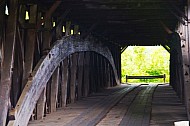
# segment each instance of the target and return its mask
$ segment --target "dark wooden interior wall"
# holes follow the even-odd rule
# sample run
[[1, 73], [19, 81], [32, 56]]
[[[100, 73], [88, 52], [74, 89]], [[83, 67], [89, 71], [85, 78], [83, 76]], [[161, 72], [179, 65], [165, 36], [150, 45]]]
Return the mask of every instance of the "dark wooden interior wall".
[[[75, 27], [74, 31], [75, 34], [78, 34], [78, 26], [76, 26], [70, 22], [63, 20], [60, 25], [60, 20], [55, 20], [56, 25], [54, 28], [51, 15], [47, 16], [50, 12], [43, 13], [38, 11], [37, 5], [31, 4], [26, 6], [22, 4], [18, 4], [16, 0], [10, 0], [14, 3], [3, 3], [2, 7], [0, 7], [3, 13], [1, 13], [0, 26], [1, 57], [3, 70], [5, 74], [3, 73], [1, 77], [6, 80], [1, 81], [9, 80], [9, 82], [4, 82], [6, 88], [1, 88], [1, 96], [6, 94], [5, 101], [1, 101], [0, 110], [4, 111], [0, 116], [0, 125], [4, 125], [6, 121], [12, 122], [16, 119], [15, 114], [16, 116], [15, 108], [19, 98], [26, 84], [32, 77], [32, 72], [40, 60], [44, 56], [48, 54], [50, 46], [54, 44], [53, 41], [59, 39], [65, 35], [70, 35], [71, 27]], [[56, 69], [53, 74], [42, 93], [37, 103], [32, 115], [30, 119], [39, 119], [43, 118], [47, 114], [56, 111], [56, 108], [62, 107], [66, 107], [66, 104], [72, 103], [81, 98], [85, 97], [94, 92], [100, 91], [107, 87], [111, 87], [117, 85], [114, 75], [114, 72], [112, 66], [107, 59], [103, 56], [95, 52], [81, 52], [79, 53], [75, 53], [69, 56], [64, 60], [60, 64]], [[120, 58], [120, 47], [115, 48], [115, 46], [110, 43], [110, 47], [119, 77], [120, 78], [121, 71]], [[9, 11], [9, 15], [4, 15], [5, 5], [8, 5]], [[25, 20], [25, 14], [27, 10], [29, 13], [29, 20]], [[7, 112], [5, 106], [9, 109], [8, 117], [6, 120], [6, 114]], [[65, 25], [66, 33], [62, 32], [62, 26]], [[45, 20], [41, 20], [42, 14], [45, 18]], [[9, 76], [9, 71], [11, 71], [11, 76]], [[1, 87], [3, 86], [1, 82]], [[43, 22], [43, 26], [41, 25]]]
[[184, 83], [183, 66], [182, 52], [181, 47], [181, 39], [178, 33], [174, 32], [176, 33], [173, 33], [169, 35], [170, 51], [170, 84], [176, 92], [181, 99], [182, 100], [184, 100]]
[[[86, 38], [92, 30], [87, 29], [81, 30], [79, 25], [63, 18], [69, 13], [65, 11], [63, 17], [53, 17], [52, 15], [56, 8], [60, 3], [60, 1], [55, 2], [47, 11], [40, 11], [36, 3], [21, 3], [17, 0], [2, 0], [0, 3], [0, 49], [1, 53], [0, 57], [1, 63], [0, 103], [0, 125], [4, 126], [6, 122], [14, 122], [16, 113], [15, 108], [19, 98], [28, 81], [33, 79], [32, 73], [39, 62], [43, 57], [47, 55], [50, 50], [51, 45], [53, 45], [55, 41], [62, 38], [62, 36], [67, 36], [71, 35], [71, 28], [74, 29], [74, 34], [78, 34], [80, 30], [82, 38]], [[103, 56], [95, 52], [89, 51], [82, 51], [70, 55], [58, 65], [46, 85], [47, 85], [43, 90], [30, 119], [41, 119], [46, 114], [56, 111], [56, 108], [62, 107], [66, 107], [66, 105], [73, 102], [94, 92], [100, 91], [104, 88], [114, 86], [118, 83], [114, 76], [115, 72], [110, 61]], [[186, 43], [184, 44], [184, 48], [180, 45], [181, 41], [178, 34], [172, 33], [169, 40], [171, 43], [170, 47], [171, 55], [170, 65], [171, 83], [174, 89], [182, 100], [187, 103], [187, 108], [189, 108], [189, 93], [187, 89], [189, 89], [189, 58], [184, 59], [188, 54], [184, 55], [183, 50], [184, 50], [188, 53], [189, 46], [188, 41], [189, 36], [185, 33], [187, 32], [182, 30], [182, 34], [186, 34]], [[106, 42], [112, 54], [115, 65], [117, 70], [118, 78], [121, 79], [121, 47], [110, 42]], [[9, 15], [5, 15], [5, 7], [8, 5]], [[29, 14], [29, 19], [25, 20], [26, 10]], [[62, 32], [62, 26], [65, 26], [65, 32]], [[53, 21], [54, 21], [57, 26], [53, 27]], [[49, 54], [49, 58], [53, 57]], [[104, 41], [100, 39], [99, 42]], [[189, 110], [186, 110], [189, 114]], [[8, 120], [7, 118], [8, 113]]]

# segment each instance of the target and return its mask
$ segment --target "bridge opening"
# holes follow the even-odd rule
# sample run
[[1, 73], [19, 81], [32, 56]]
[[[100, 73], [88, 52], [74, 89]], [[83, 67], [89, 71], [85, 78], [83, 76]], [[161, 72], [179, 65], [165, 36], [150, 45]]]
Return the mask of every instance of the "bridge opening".
[[[126, 81], [126, 76], [142, 76], [141, 79], [128, 79], [127, 82], [130, 83], [162, 83], [165, 81], [164, 80], [161, 75], [166, 75], [165, 82], [165, 83], [169, 83], [170, 74], [169, 73], [169, 65], [170, 55], [168, 51], [166, 50], [161, 46], [130, 46], [122, 53], [121, 57], [121, 61], [122, 77], [122, 82], [125, 83]], [[147, 76], [155, 76], [155, 78], [153, 79], [146, 79]], [[160, 78], [156, 78], [156, 76], [159, 77], [160, 75]], [[146, 76], [144, 79], [143, 76]]]

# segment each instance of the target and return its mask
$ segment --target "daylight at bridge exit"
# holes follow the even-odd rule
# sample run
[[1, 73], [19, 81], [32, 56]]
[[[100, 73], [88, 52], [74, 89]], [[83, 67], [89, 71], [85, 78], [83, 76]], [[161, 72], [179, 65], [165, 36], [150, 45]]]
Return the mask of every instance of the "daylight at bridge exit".
[[189, 126], [190, 116], [190, 0], [80, 0], [0, 0], [0, 126]]

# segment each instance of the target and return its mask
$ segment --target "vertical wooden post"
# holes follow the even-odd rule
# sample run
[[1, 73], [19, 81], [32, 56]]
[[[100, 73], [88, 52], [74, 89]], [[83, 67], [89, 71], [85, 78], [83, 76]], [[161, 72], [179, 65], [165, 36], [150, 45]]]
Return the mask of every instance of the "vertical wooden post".
[[62, 94], [62, 107], [66, 107], [66, 105], [67, 101], [66, 103], [67, 97], [67, 92], [68, 78], [68, 58], [67, 58], [63, 61], [62, 68], [62, 92], [61, 90]]
[[[62, 64], [63, 66], [63, 60], [60, 64], [59, 70], [58, 74], [59, 73], [57, 76], [58, 76], [57, 79], [58, 79], [57, 82], [57, 94], [55, 94], [59, 96], [57, 97], [56, 95], [56, 102], [58, 103], [57, 106], [54, 107], [56, 111], [56, 107], [60, 107], [58, 108], [62, 107], [62, 84], [63, 80], [62, 82], [63, 77], [62, 77], [63, 69]], [[56, 40], [60, 39], [62, 36], [62, 24], [58, 24], [59, 20], [57, 19], [59, 19], [57, 16], [56, 24], [56, 28], [55, 26], [56, 30], [56, 31], [55, 35], [56, 33], [55, 38]], [[62, 73], [60, 73], [61, 71]]]
[[59, 77], [59, 66], [55, 71], [53, 75], [52, 75], [51, 90], [51, 101], [50, 106], [51, 104], [51, 110], [49, 111], [54, 112], [56, 111], [56, 107], [57, 99], [58, 91]]
[[74, 103], [75, 99], [76, 85], [76, 77], [77, 67], [78, 53], [74, 53], [71, 57], [71, 72], [70, 85], [70, 89], [71, 99], [71, 103]]
[[102, 81], [102, 85], [105, 89], [106, 85], [106, 70], [105, 63], [105, 59], [106, 58], [102, 57], [102, 79], [103, 77]]
[[38, 100], [37, 107], [37, 119], [42, 119], [44, 116], [45, 105], [46, 99], [46, 87], [42, 92], [42, 93]]
[[[49, 18], [47, 18], [45, 23], [45, 27], [46, 31], [44, 31], [43, 36], [43, 41], [42, 45], [43, 44], [42, 48], [44, 55], [46, 55], [48, 50], [49, 50], [50, 46], [50, 43], [52, 38], [50, 30], [52, 27], [51, 17]], [[44, 115], [44, 111], [46, 99], [46, 95], [43, 94], [46, 94], [46, 90], [45, 89], [42, 93], [42, 94], [39, 99], [37, 103], [37, 111], [38, 109], [37, 114], [37, 119], [42, 119]]]
[[[190, 38], [190, 32], [189, 34], [190, 28], [190, 22], [185, 22], [187, 23], [187, 26], [182, 27], [184, 28], [183, 31], [182, 31], [185, 36], [185, 40], [183, 44], [182, 52], [183, 58], [183, 63], [184, 77], [184, 81], [185, 95], [185, 99], [187, 110], [188, 119], [190, 120], [190, 93], [189, 91], [190, 87], [189, 82], [190, 84], [190, 76], [189, 69], [190, 63], [189, 58], [190, 54], [189, 54]], [[190, 0], [188, 0], [188, 4], [187, 13], [188, 21], [190, 20]]]
[[102, 84], [102, 78], [101, 80], [102, 76], [101, 65], [101, 57], [102, 56], [98, 55], [98, 62], [99, 60], [98, 67], [98, 76], [99, 80], [98, 78], [99, 82], [99, 91], [102, 87], [101, 82]]
[[98, 64], [97, 63], [98, 68], [98, 75], [97, 73], [98, 77], [98, 79], [99, 91], [102, 87], [101, 83], [103, 83], [101, 81], [103, 80], [101, 79], [102, 77], [101, 73], [102, 75], [101, 68], [101, 56], [100, 55], [96, 55], [99, 56], [97, 58], [98, 62], [97, 60]]
[[111, 68], [111, 64], [110, 67], [110, 74], [109, 72], [110, 78], [110, 87], [111, 87], [115, 86], [113, 84], [113, 72]]
[[[25, 51], [24, 62], [25, 60], [24, 64], [24, 68], [23, 79], [22, 90], [27, 82], [29, 76], [32, 72], [33, 65], [34, 51], [36, 39], [36, 30], [35, 28], [33, 29], [28, 29], [27, 33]], [[31, 5], [30, 8], [30, 17], [29, 22], [30, 26], [32, 24], [36, 24], [37, 14], [37, 5]]]
[[114, 78], [115, 77], [114, 74], [112, 67], [111, 69], [111, 73], [112, 81], [112, 85], [113, 87], [117, 85], [116, 84], [115, 82], [116, 82]]
[[118, 74], [120, 82], [121, 84], [121, 73], [122, 75], [121, 70], [122, 72], [121, 67], [121, 56], [120, 47], [118, 47]]
[[74, 25], [74, 34], [78, 34], [79, 30], [79, 26], [78, 25]]
[[128, 75], [126, 75], [126, 84], [128, 81]]
[[100, 63], [99, 67], [99, 71], [100, 83], [100, 88], [103, 89], [104, 88], [103, 85], [103, 79], [104, 81], [103, 75], [103, 71], [104, 73], [103, 68], [103, 58], [100, 54], [99, 59]]
[[71, 25], [71, 22], [69, 21], [66, 22], [66, 27], [65, 36], [67, 36], [71, 34], [71, 27], [70, 29]]
[[84, 67], [85, 67], [84, 72], [84, 77], [83, 75], [84, 79], [83, 92], [83, 94], [85, 97], [88, 96], [89, 92], [89, 76], [90, 78], [89, 74], [90, 72], [89, 73], [90, 68], [89, 67], [90, 63], [89, 65], [90, 59], [90, 52], [85, 52], [85, 56]]
[[[93, 83], [94, 89], [94, 90], [92, 91], [97, 92], [98, 88], [98, 80], [97, 75], [98, 67], [97, 69], [98, 65], [97, 60], [97, 56], [93, 51], [92, 55], [93, 53], [93, 66], [90, 68], [92, 68], [91, 72], [93, 77], [92, 76], [93, 79], [91, 83], [90, 84], [93, 82], [95, 83]], [[93, 80], [94, 80], [95, 81], [93, 81]]]
[[49, 50], [52, 37], [51, 32], [50, 31], [52, 27], [52, 23], [51, 18], [48, 18], [47, 20], [46, 18], [45, 27], [44, 26], [45, 30], [43, 34], [43, 52], [44, 50], [46, 55], [46, 51]]
[[[66, 97], [70, 98], [68, 100], [69, 104], [70, 102], [74, 102], [75, 98], [75, 80], [71, 80], [74, 78], [76, 78], [76, 76], [75, 74], [73, 78], [73, 74], [75, 73], [75, 70], [73, 70], [73, 67], [75, 67], [75, 63], [73, 63], [73, 61], [72, 56], [69, 56], [68, 62], [68, 66], [70, 66], [66, 69], [68, 69], [67, 84], [67, 92], [68, 96], [65, 97], [68, 98]], [[71, 21], [66, 21], [65, 32], [65, 36], [67, 36], [71, 34]]]
[[89, 79], [89, 94], [91, 92], [95, 92], [96, 90], [96, 84], [95, 86], [97, 79], [96, 81], [95, 75], [96, 75], [95, 71], [96, 73], [95, 62], [95, 56], [93, 52], [91, 52], [90, 54], [90, 58], [89, 65], [90, 63], [89, 68], [89, 76], [90, 74]]
[[104, 79], [105, 77], [104, 81], [105, 79], [104, 83], [106, 83], [104, 85], [107, 89], [108, 85], [108, 82], [109, 84], [108, 79], [108, 71], [107, 62], [105, 58], [104, 60]]
[[[62, 25], [60, 24], [55, 24], [57, 25], [56, 28], [56, 39], [58, 39], [62, 37]], [[58, 18], [57, 21], [58, 23]]]
[[5, 11], [4, 8], [5, 10], [5, 1], [2, 1], [2, 3], [0, 9], [0, 49], [1, 49], [3, 41], [3, 39], [5, 31], [4, 32], [5, 29], [5, 25], [4, 27], [5, 21], [5, 13], [4, 15]]
[[78, 81], [77, 79], [78, 85], [78, 99], [80, 99], [82, 95], [82, 87], [83, 79], [83, 75], [84, 71], [83, 73], [84, 69], [84, 52], [80, 52], [82, 53], [79, 53], [78, 64]]
[[108, 81], [107, 79], [108, 87], [111, 87], [111, 80], [110, 76], [111, 70], [110, 69], [110, 65], [107, 61], [107, 77]]
[[99, 55], [97, 54], [95, 54], [95, 58], [96, 56], [95, 61], [95, 69], [96, 67], [95, 75], [96, 79], [97, 91], [101, 90], [100, 89], [100, 64]]
[[[16, 41], [20, 41], [15, 44], [14, 64], [12, 78], [12, 83], [10, 96], [11, 104], [12, 107], [16, 107], [15, 106], [18, 100], [21, 93], [21, 88], [23, 73], [23, 59], [22, 44], [21, 46], [22, 42], [22, 39], [21, 38], [18, 40]], [[20, 31], [18, 30], [17, 32], [19, 33]], [[18, 36], [17, 39], [19, 38]]]
[[12, 79], [11, 72], [13, 67], [14, 51], [15, 44], [16, 40], [16, 36], [17, 20], [18, 1], [19, 0], [10, 0], [9, 12], [9, 16], [7, 21], [6, 36], [6, 41], [4, 47], [4, 54], [7, 54], [4, 57], [2, 64], [1, 78], [0, 89], [0, 125], [3, 126], [5, 125], [6, 121], [7, 114], [8, 108], [9, 97], [11, 85], [11, 77]]
[[[62, 62], [61, 68], [62, 72], [61, 74], [62, 78], [61, 86], [62, 100], [61, 98], [62, 107], [66, 107], [67, 103], [68, 86], [69, 81], [70, 83], [69, 76], [70, 76], [69, 73], [70, 73], [69, 70], [69, 59], [67, 58], [63, 61]], [[58, 25], [56, 28], [56, 38], [61, 37], [62, 35], [62, 30], [61, 32], [62, 26], [63, 25], [59, 24]], [[65, 36], [70, 35], [70, 32], [71, 22], [67, 21], [66, 23], [65, 32]], [[73, 96], [75, 96], [74, 94]]]
[[163, 75], [164, 82], [165, 84], [166, 74]]

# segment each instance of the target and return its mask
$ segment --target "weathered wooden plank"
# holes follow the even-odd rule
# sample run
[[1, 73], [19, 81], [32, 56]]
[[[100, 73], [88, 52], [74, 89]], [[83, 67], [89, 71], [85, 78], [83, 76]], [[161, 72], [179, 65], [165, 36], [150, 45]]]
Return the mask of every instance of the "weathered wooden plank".
[[[190, 91], [189, 93], [190, 85], [189, 87], [190, 77], [189, 68], [190, 64], [189, 57], [190, 53], [189, 55], [189, 27], [181, 25], [180, 29], [179, 29], [182, 34], [181, 39], [182, 37], [181, 43], [182, 41], [182, 47], [181, 45], [182, 49], [181, 47], [182, 51], [182, 57], [183, 67], [184, 83], [184, 91], [183, 89], [185, 96], [185, 101], [187, 109], [188, 119], [190, 119], [190, 100], [189, 102], [190, 98]], [[190, 6], [188, 7], [189, 9], [190, 7]]]
[[79, 32], [79, 25], [74, 25], [74, 34], [78, 34]]
[[71, 78], [71, 56], [73, 55], [69, 55], [68, 58], [68, 77], [67, 90], [67, 102], [68, 104], [71, 103], [71, 84], [70, 86]]
[[[15, 45], [14, 63], [12, 76], [12, 80], [11, 91], [10, 95], [11, 105], [13, 107], [15, 107], [16, 104], [22, 91], [21, 88], [23, 73], [23, 58], [21, 49], [22, 47], [18, 41]], [[19, 42], [18, 38], [17, 39]]]
[[190, 0], [188, 0], [188, 5], [187, 9], [186, 14], [188, 18], [188, 25], [184, 26], [183, 33], [185, 36], [185, 47], [181, 49], [184, 51], [182, 51], [183, 57], [183, 61], [184, 65], [183, 63], [184, 73], [184, 84], [185, 90], [184, 88], [185, 96], [186, 103], [188, 118], [189, 121], [190, 119], [190, 90], [189, 92], [190, 86], [189, 84], [190, 80], [190, 74], [189, 70], [190, 66], [190, 58], [189, 60], [190, 52], [190, 21], [189, 23], [190, 17]]
[[111, 87], [115, 86], [114, 85], [114, 77], [112, 69], [110, 67], [110, 75], [111, 83]]
[[[62, 30], [62, 25], [60, 25], [56, 24], [56, 34], [56, 39], [59, 39], [63, 36], [62, 33], [63, 35]], [[56, 23], [58, 22], [58, 18], [57, 21]]]
[[[186, 49], [182, 46], [184, 46], [183, 43], [184, 45], [183, 40], [184, 42], [183, 38], [186, 36], [184, 32], [185, 32], [186, 26], [179, 25], [182, 29], [178, 29], [181, 31], [182, 30], [182, 34], [180, 33], [178, 34], [183, 36], [179, 36], [181, 37], [181, 41], [180, 38], [176, 39], [177, 41], [176, 43], [175, 41], [177, 48], [176, 46], [177, 54], [178, 58], [176, 59], [175, 56], [176, 54], [173, 52], [172, 52], [173, 48], [174, 47], [170, 46], [171, 47], [170, 49], [171, 51], [173, 54], [171, 54], [171, 58], [173, 56], [176, 60], [176, 72], [177, 77], [175, 78], [174, 79], [175, 83], [176, 81], [176, 87], [175, 85], [177, 94], [181, 99], [183, 102], [184, 100], [184, 74], [185, 74], [183, 69], [183, 65], [184, 49]], [[185, 45], [186, 47], [186, 44]]]
[[[177, 95], [176, 93], [171, 86], [167, 85], [158, 85], [158, 86], [155, 91], [154, 94], [152, 102], [152, 109], [150, 122], [149, 126], [157, 126], [155, 125], [164, 126], [169, 126], [175, 124], [173, 123], [179, 121], [184, 120], [188, 120], [187, 115], [186, 108], [185, 106]], [[183, 126], [182, 124], [181, 126]]]
[[97, 56], [94, 58], [96, 58], [95, 62], [96, 66], [95, 65], [96, 71], [96, 81], [97, 79], [96, 86], [96, 91], [99, 91], [100, 89], [100, 75], [101, 77], [100, 70], [100, 58], [99, 60], [100, 56], [98, 54], [94, 55]]
[[[75, 88], [74, 84], [75, 85], [72, 79], [71, 78], [71, 77], [73, 73], [71, 66], [72, 61], [71, 56], [71, 54], [68, 59], [68, 66], [67, 70], [68, 68], [67, 75], [68, 73], [67, 77], [66, 82], [67, 80], [67, 85], [65, 90], [67, 90], [66, 93], [65, 98], [64, 102], [65, 101], [64, 105], [65, 107], [67, 103], [71, 103], [71, 100], [73, 103], [74, 99], [73, 101], [75, 95], [73, 93], [75, 92]], [[66, 23], [65, 30], [65, 36], [69, 36], [71, 33], [71, 21], [67, 21]]]
[[17, 22], [18, 4], [18, 0], [11, 0], [9, 3], [9, 16], [7, 21], [6, 36], [6, 41], [4, 47], [4, 53], [2, 53], [7, 55], [4, 57], [2, 64], [1, 78], [0, 89], [0, 125], [3, 126], [5, 125], [6, 121], [7, 114], [9, 101], [9, 97], [11, 85], [11, 81], [12, 75], [11, 76], [13, 65], [14, 54], [14, 50], [16, 39], [16, 32]]
[[108, 82], [109, 84], [108, 77], [108, 73], [107, 75], [108, 70], [107, 63], [106, 59], [104, 59], [104, 80], [105, 78], [104, 85], [106, 87], [108, 87]]
[[21, 25], [24, 25], [25, 23], [26, 10], [26, 6], [24, 5], [20, 5], [19, 8], [20, 6], [19, 11], [19, 15], [18, 20]]
[[42, 47], [43, 49], [42, 50], [44, 51], [44, 55], [46, 55], [46, 53], [50, 48], [50, 46], [52, 38], [51, 31], [50, 31], [52, 27], [52, 23], [51, 18], [47, 18], [49, 19], [46, 19], [45, 26], [44, 26], [46, 30], [46, 31], [43, 32], [43, 40]]
[[75, 100], [76, 96], [76, 80], [77, 68], [78, 54], [79, 53], [74, 53], [71, 57], [71, 71], [70, 86], [71, 100], [71, 102], [72, 104]]
[[0, 45], [2, 48], [3, 39], [5, 36], [4, 37], [5, 31], [5, 24], [4, 26], [5, 22], [5, 18], [4, 11], [5, 5], [5, 1], [2, 1], [0, 9], [0, 44], [2, 45]]
[[161, 78], [165, 78], [165, 75], [158, 75], [156, 76], [126, 76], [127, 79], [148, 79]]
[[23, 89], [28, 80], [28, 78], [32, 72], [33, 64], [34, 51], [36, 36], [36, 31], [34, 29], [30, 29], [29, 31], [28, 29], [27, 36], [27, 42], [25, 48], [26, 48], [25, 53], [24, 62], [25, 60], [24, 65], [25, 69], [23, 75], [23, 80], [22, 89]]
[[[51, 46], [52, 36], [51, 30], [53, 26], [52, 25], [52, 19], [50, 14], [53, 14], [50, 12], [55, 10], [52, 10], [54, 7], [53, 8], [54, 4], [51, 9], [50, 7], [50, 10], [46, 12], [45, 21], [44, 27], [45, 31], [43, 31], [42, 36], [42, 47], [43, 55], [46, 55]], [[40, 108], [41, 108], [45, 106], [45, 102], [47, 101], [44, 101], [47, 99], [50, 100], [48, 101], [49, 103], [47, 107], [48, 107], [48, 112], [51, 112], [52, 109], [50, 108], [52, 108], [51, 105], [52, 102], [51, 101], [52, 100], [51, 97], [52, 97], [51, 92], [51, 84], [53, 83], [49, 82], [50, 89], [48, 88], [50, 90], [47, 90], [47, 94], [49, 94], [46, 99], [46, 94], [45, 96], [44, 94], [43, 96], [44, 92], [45, 94], [45, 90], [43, 91], [41, 97], [40, 95], [40, 99], [45, 99], [45, 100], [40, 100], [42, 101], [38, 101], [42, 103], [38, 103], [43, 106], [36, 106]], [[44, 116], [44, 114], [45, 114], [43, 109], [40, 110], [42, 111], [37, 111], [37, 115], [39, 114]], [[51, 58], [51, 55], [49, 55], [49, 58]]]
[[66, 29], [65, 33], [65, 36], [67, 36], [71, 34], [71, 23], [72, 22], [68, 21], [67, 20], [66, 25], [65, 31]]
[[118, 77], [120, 82], [121, 82], [121, 72], [122, 74], [121, 69], [121, 55], [120, 51], [121, 47], [119, 45], [118, 47], [117, 53], [118, 61], [117, 59], [118, 63], [118, 70], [117, 68], [118, 73]]
[[91, 125], [93, 126], [97, 124], [107, 113], [112, 107], [118, 103], [118, 101], [119, 101], [128, 93], [137, 87], [138, 86], [130, 86], [132, 87], [124, 88], [124, 89], [114, 93], [114, 94], [109, 96], [104, 99], [103, 100], [100, 104], [97, 104], [91, 107], [85, 111], [77, 117], [72, 120], [72, 121], [65, 125], [68, 126], [74, 125], [81, 126], [91, 126]]
[[100, 89], [103, 89], [104, 88], [103, 83], [104, 82], [103, 79], [104, 81], [103, 75], [103, 71], [104, 73], [103, 68], [103, 58], [100, 54], [99, 57], [99, 77]]
[[107, 61], [107, 86], [110, 87], [111, 87], [111, 80], [110, 71], [111, 73], [110, 66], [110, 65]]
[[[47, 83], [46, 86], [46, 101], [45, 101], [46, 103], [45, 108], [46, 106], [45, 110], [45, 113], [43, 114], [51, 113], [51, 88], [52, 76]], [[43, 95], [43, 92], [42, 93]], [[40, 95], [40, 97], [41, 97], [41, 96]], [[42, 95], [42, 97], [43, 97], [43, 96]]]
[[[59, 126], [63, 126], [65, 125], [84, 112], [86, 112], [88, 108], [89, 109], [98, 104], [102, 104], [110, 95], [112, 95], [120, 90], [120, 91], [127, 87], [131, 87], [130, 86], [125, 85], [121, 86], [117, 86], [113, 88], [105, 89], [102, 90], [102, 92], [91, 94], [90, 97], [86, 97], [79, 100], [76, 103], [72, 104], [68, 104], [66, 108], [57, 110], [57, 112], [51, 115], [49, 115], [43, 120], [38, 120], [30, 121], [28, 126], [40, 126], [44, 125], [45, 126], [49, 125], [54, 126], [54, 125]], [[128, 100], [131, 99], [131, 95], [130, 95]], [[122, 110], [124, 108], [123, 106]], [[115, 116], [114, 117], [116, 120]], [[132, 84], [131, 86], [133, 86]], [[90, 110], [89, 112], [91, 112]], [[96, 116], [95, 114], [94, 116]]]
[[62, 66], [62, 107], [66, 107], [67, 101], [67, 92], [68, 78], [68, 59], [67, 57], [64, 61], [63, 59]]
[[46, 96], [46, 89], [47, 88], [43, 89], [42, 93], [38, 100], [37, 105], [37, 119], [43, 119], [44, 115], [45, 106]]
[[[42, 46], [43, 56], [44, 54], [45, 56], [50, 48], [50, 44], [52, 37], [50, 30], [51, 30], [52, 26], [51, 17], [47, 18], [46, 19], [45, 26], [43, 27], [47, 30], [42, 33], [43, 34], [42, 37]], [[43, 94], [46, 94], [46, 90], [43, 90], [43, 91], [38, 101], [37, 106], [37, 119], [41, 119], [43, 118], [45, 113], [44, 113], [45, 111], [44, 110], [46, 99], [49, 99], [50, 100], [49, 103], [49, 107], [48, 105], [49, 112], [51, 112], [51, 96], [49, 96], [50, 98], [46, 98], [46, 95]], [[50, 90], [47, 90], [47, 94], [50, 94], [51, 95], [51, 89], [47, 88]], [[48, 83], [51, 84], [51, 83], [52, 82]]]
[[136, 88], [132, 91], [128, 93], [114, 106], [110, 110], [106, 115], [96, 126], [105, 126], [109, 125], [118, 126], [123, 117], [124, 117], [130, 106], [135, 99], [137, 95], [142, 89], [143, 88], [141, 85], [140, 87]]
[[[102, 55], [106, 58], [107, 58], [110, 63], [111, 64], [114, 71], [115, 77], [117, 81], [118, 79], [117, 72], [110, 52], [109, 49], [99, 43], [96, 43], [91, 40], [92, 41], [85, 40], [85, 41], [73, 36], [74, 37], [66, 37], [61, 40], [57, 41], [56, 45], [55, 43], [54, 45], [50, 51], [47, 56], [42, 57], [42, 58], [34, 70], [31, 78], [28, 82], [23, 91], [15, 109], [19, 112], [16, 116], [15, 125], [21, 125], [19, 126], [25, 125], [27, 124], [31, 114], [35, 106], [35, 103], [38, 99], [40, 95], [45, 87], [47, 82], [51, 76], [53, 72], [58, 65], [63, 60], [68, 56], [76, 52], [87, 51], [93, 51]], [[23, 118], [24, 116], [26, 121], [23, 122]], [[118, 83], [116, 84], [119, 84], [119, 80]], [[32, 109], [27, 109], [30, 108]]]
[[[22, 90], [26, 84], [28, 80], [28, 78], [32, 72], [33, 65], [34, 51], [36, 39], [36, 30], [34, 29], [28, 29], [27, 32], [26, 41], [27, 41], [25, 45], [25, 49], [24, 62], [24, 71], [23, 75]], [[30, 8], [30, 13], [29, 24], [36, 24], [37, 16], [37, 5], [31, 5]], [[23, 18], [25, 18], [24, 16], [26, 15], [24, 15]]]
[[58, 90], [57, 95], [57, 103], [56, 107], [59, 108], [63, 107], [62, 106], [62, 69], [61, 69], [63, 64], [62, 63], [61, 61], [59, 68], [59, 77], [58, 84], [58, 88], [57, 92]]
[[[96, 72], [95, 65], [95, 56], [93, 52], [89, 54], [90, 56], [90, 60], [86, 62], [88, 63], [86, 67], [84, 68], [88, 67], [86, 71], [84, 72], [88, 72], [89, 70], [89, 76], [86, 76], [85, 74], [84, 78], [87, 82], [88, 80], [89, 82], [85, 84], [89, 85], [87, 87], [89, 94], [91, 91], [91, 93], [95, 92], [96, 88], [96, 78], [95, 77], [96, 73], [94, 72]], [[89, 80], [88, 79], [89, 77]]]
[[[125, 115], [122, 119], [119, 125], [120, 126], [137, 126], [142, 124], [144, 126], [149, 126], [150, 115], [151, 113], [151, 109], [149, 109], [149, 111], [144, 110], [145, 107], [145, 109], [147, 108], [151, 108], [151, 100], [149, 100], [153, 95], [153, 93], [157, 85], [156, 84], [154, 85], [144, 86], [142, 91], [140, 91], [138, 95], [137, 95], [135, 99], [132, 103], [128, 109], [128, 110]], [[142, 118], [145, 116], [147, 116], [146, 118]]]
[[[13, 81], [11, 85], [11, 90], [10, 94], [11, 106], [14, 106], [14, 108], [16, 104], [20, 94], [20, 85], [18, 85], [22, 82], [20, 82], [19, 73], [20, 75], [19, 70], [22, 70], [20, 69], [19, 68], [19, 62], [20, 64], [18, 54], [19, 53], [17, 49], [15, 49], [14, 63], [12, 77], [12, 81]], [[16, 46], [17, 48], [19, 47], [17, 46]]]
[[82, 90], [83, 78], [84, 74], [83, 76], [84, 72], [84, 52], [80, 52], [79, 54], [78, 63], [78, 77], [77, 81], [78, 85], [78, 96], [77, 94], [78, 98], [79, 99], [80, 99], [82, 95]]
[[103, 78], [104, 80], [103, 75], [103, 57], [100, 55], [98, 55], [99, 63], [98, 67], [99, 69], [98, 73], [99, 77], [99, 88], [102, 89], [104, 88], [103, 83]]
[[18, 37], [19, 45], [21, 54], [19, 55], [21, 55], [21, 59], [23, 63], [22, 62], [23, 65], [23, 69], [24, 67], [24, 35], [23, 30], [22, 30], [18, 27], [17, 26]]
[[58, 91], [59, 77], [59, 65], [54, 72], [54, 74], [52, 75], [51, 90], [51, 105], [50, 103], [51, 107], [51, 112], [55, 112], [56, 111], [57, 99]]
[[85, 66], [84, 72], [84, 76], [82, 77], [84, 77], [83, 92], [83, 96], [86, 96], [84, 97], [88, 96], [89, 92], [89, 82], [90, 84], [89, 77], [90, 77], [89, 74], [89, 67], [90, 63], [89, 65], [90, 61], [90, 52], [86, 52], [85, 55], [84, 68]]
[[164, 75], [150, 76], [130, 76], [126, 75], [126, 82], [128, 82], [128, 79], [150, 79], [163, 78], [163, 82], [165, 83], [166, 75], [164, 73]]

